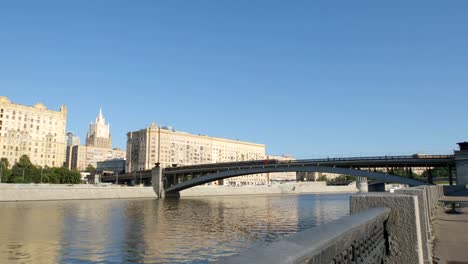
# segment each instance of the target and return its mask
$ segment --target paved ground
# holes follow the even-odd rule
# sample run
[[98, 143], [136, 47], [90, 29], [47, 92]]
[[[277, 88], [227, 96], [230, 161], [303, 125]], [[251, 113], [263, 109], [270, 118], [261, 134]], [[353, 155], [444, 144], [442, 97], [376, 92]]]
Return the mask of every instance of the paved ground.
[[[435, 263], [442, 264], [468, 264], [468, 203], [465, 203], [465, 207], [459, 210], [460, 214], [447, 214], [441, 207], [437, 213], [433, 228], [434, 228], [435, 238], [433, 255], [440, 260], [435, 259]], [[457, 193], [461, 196], [466, 195], [468, 198], [468, 189], [463, 193]]]

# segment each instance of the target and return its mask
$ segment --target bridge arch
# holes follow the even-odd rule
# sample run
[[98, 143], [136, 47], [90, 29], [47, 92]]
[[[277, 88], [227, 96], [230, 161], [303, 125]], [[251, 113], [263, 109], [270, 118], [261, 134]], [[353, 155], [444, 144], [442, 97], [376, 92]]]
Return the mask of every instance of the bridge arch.
[[296, 166], [292, 165], [287, 167], [265, 167], [243, 168], [232, 170], [228, 170], [197, 177], [171, 186], [164, 191], [167, 193], [176, 193], [192, 187], [219, 180], [240, 176], [263, 173], [286, 172], [320, 172], [349, 175], [359, 177], [366, 177], [370, 179], [378, 180], [386, 182], [394, 182], [414, 186], [425, 185], [426, 183], [415, 180], [379, 172], [373, 172], [355, 169], [335, 167], [315, 166]]

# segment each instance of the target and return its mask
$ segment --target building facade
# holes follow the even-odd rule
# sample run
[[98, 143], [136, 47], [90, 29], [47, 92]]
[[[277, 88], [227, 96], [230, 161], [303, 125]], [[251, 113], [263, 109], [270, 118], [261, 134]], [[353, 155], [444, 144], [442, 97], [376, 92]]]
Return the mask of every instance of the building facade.
[[90, 165], [97, 169], [98, 162], [103, 161], [115, 159], [125, 159], [126, 152], [120, 149], [104, 148], [95, 147], [87, 146], [80, 145], [82, 146], [75, 146], [71, 147], [71, 155], [72, 157], [70, 167], [71, 169], [75, 169], [81, 171], [85, 170]]
[[125, 159], [121, 158], [123, 159], [113, 159], [102, 161], [97, 162], [96, 172], [99, 174], [109, 173], [110, 174], [121, 174], [125, 173], [125, 169], [126, 163]]
[[103, 148], [112, 148], [112, 140], [110, 132], [110, 125], [105, 122], [105, 119], [102, 113], [102, 109], [100, 109], [99, 113], [94, 123], [91, 122], [89, 131], [86, 138], [86, 146], [96, 147]]
[[67, 146], [71, 146], [80, 145], [80, 141], [79, 137], [75, 135], [71, 132], [67, 132], [66, 136], [67, 138], [66, 137]]
[[176, 131], [170, 128], [164, 127], [158, 127], [154, 122], [149, 128], [127, 133], [127, 172], [131, 172], [150, 169], [154, 167], [155, 163], [160, 163], [163, 168], [175, 164], [179, 166], [188, 165], [235, 161], [258, 160], [265, 158], [265, 145], [219, 138], [211, 137], [204, 135], [197, 135]]
[[89, 166], [96, 168], [99, 162], [116, 159], [125, 159], [126, 154], [123, 150], [115, 148], [114, 150], [112, 147], [112, 141], [110, 131], [110, 125], [106, 123], [101, 108], [97, 117], [95, 123], [91, 123], [89, 131], [87, 134], [86, 145], [72, 145], [67, 146], [67, 150], [68, 156], [66, 166], [70, 169], [74, 169], [82, 171], [85, 170]]
[[59, 167], [63, 166], [66, 157], [65, 153], [66, 149], [66, 135], [67, 109], [65, 105], [60, 106], [59, 111], [49, 110], [43, 103], [37, 103], [33, 107], [12, 103], [6, 96], [0, 96], [0, 156], [8, 159], [11, 165], [17, 162], [22, 155], [28, 155], [32, 163], [39, 166]]
[[[232, 162], [265, 159], [265, 145], [253, 143], [193, 134], [177, 131], [168, 127], [158, 127], [154, 122], [150, 127], [137, 131], [127, 133], [127, 155], [126, 172], [132, 172], [151, 169], [158, 163], [163, 167], [213, 163], [224, 162]], [[227, 179], [223, 184], [242, 183], [242, 185], [261, 184], [266, 184], [267, 180], [267, 174], [257, 174]]]
[[72, 147], [75, 146], [80, 145], [80, 140], [78, 136], [76, 136], [71, 132], [67, 132], [66, 137], [67, 146], [66, 149], [66, 156], [65, 167], [70, 168], [72, 167], [70, 167], [72, 156]]
[[[279, 172], [277, 173], [267, 173], [267, 181], [270, 182], [274, 181], [277, 182], [281, 182], [296, 181], [297, 179], [297, 173], [295, 172]], [[285, 162], [290, 161], [294, 161], [295, 159], [291, 157], [286, 155], [282, 156], [276, 156], [268, 155], [267, 158], [269, 160], [277, 160]]]

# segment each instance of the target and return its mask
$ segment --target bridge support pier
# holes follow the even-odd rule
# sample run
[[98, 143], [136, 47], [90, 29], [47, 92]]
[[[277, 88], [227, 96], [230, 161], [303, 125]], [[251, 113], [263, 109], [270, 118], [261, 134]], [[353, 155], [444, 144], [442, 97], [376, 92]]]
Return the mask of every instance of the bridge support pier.
[[464, 185], [468, 184], [468, 142], [457, 143], [460, 147], [460, 150], [456, 151], [455, 152], [456, 174], [457, 172], [457, 184], [461, 184]]
[[152, 183], [153, 189], [159, 199], [164, 198], [165, 198], [165, 194], [162, 176], [162, 168], [159, 166], [155, 166], [152, 170]]
[[366, 177], [357, 177], [356, 186], [360, 193], [367, 193], [368, 191], [368, 181]]

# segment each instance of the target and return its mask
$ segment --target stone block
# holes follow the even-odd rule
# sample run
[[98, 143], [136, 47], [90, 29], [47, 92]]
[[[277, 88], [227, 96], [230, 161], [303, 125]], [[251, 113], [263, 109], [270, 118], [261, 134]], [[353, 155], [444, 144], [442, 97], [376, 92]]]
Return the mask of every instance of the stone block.
[[406, 195], [416, 196], [418, 200], [419, 212], [419, 216], [421, 221], [422, 241], [423, 251], [423, 255], [425, 263], [432, 263], [432, 248], [429, 242], [431, 239], [431, 233], [430, 217], [428, 213], [429, 211], [427, 207], [428, 206], [427, 201], [427, 193], [428, 187], [424, 187], [422, 188], [414, 188], [400, 189], [395, 191], [395, 194], [399, 194]]
[[398, 195], [387, 193], [389, 194], [377, 194], [355, 195], [351, 196], [350, 203], [350, 209], [352, 214], [368, 210], [369, 208], [380, 207], [385, 207], [391, 209], [386, 225], [388, 235], [389, 247], [389, 251], [384, 263], [395, 264], [407, 263], [418, 264], [423, 264], [424, 262], [419, 207], [417, 197], [408, 195]]

